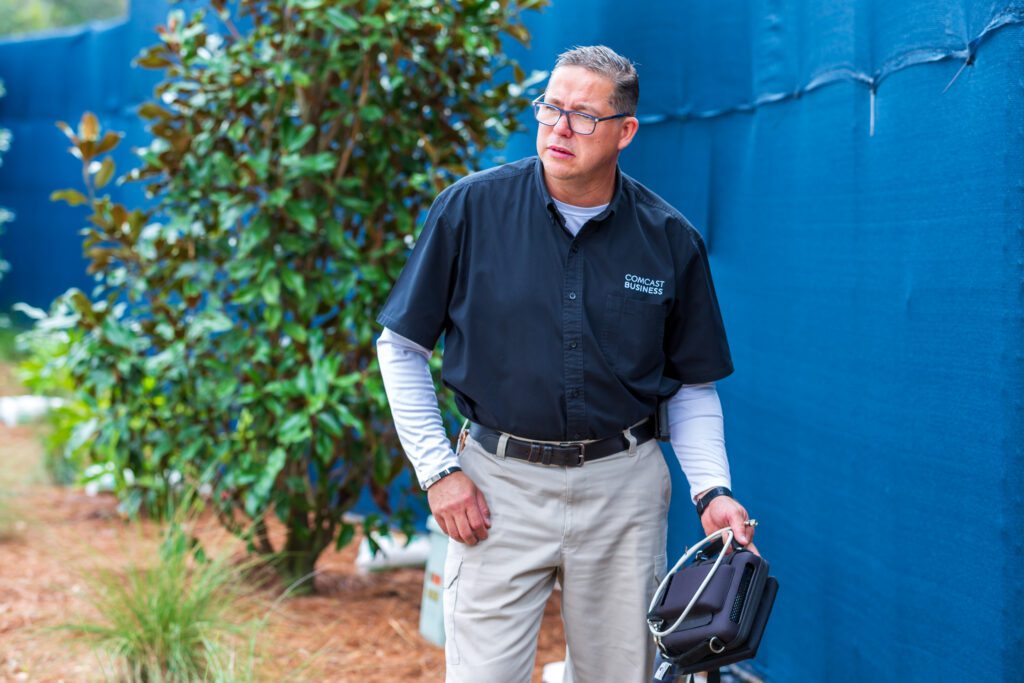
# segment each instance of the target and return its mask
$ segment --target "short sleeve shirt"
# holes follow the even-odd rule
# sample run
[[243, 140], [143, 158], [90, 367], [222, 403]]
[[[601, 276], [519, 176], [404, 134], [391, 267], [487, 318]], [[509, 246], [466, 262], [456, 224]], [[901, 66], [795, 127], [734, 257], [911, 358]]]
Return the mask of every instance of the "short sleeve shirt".
[[683, 216], [652, 192], [619, 170], [612, 200], [602, 213], [588, 221], [575, 237], [568, 231], [545, 185], [541, 160], [532, 157], [468, 176], [448, 187], [436, 198], [409, 259], [377, 319], [379, 323], [429, 349], [444, 335], [443, 382], [453, 391], [461, 413], [479, 424], [530, 439], [566, 441], [607, 437], [655, 413], [658, 398], [671, 396], [681, 385], [714, 381], [731, 374], [732, 363], [703, 241]]

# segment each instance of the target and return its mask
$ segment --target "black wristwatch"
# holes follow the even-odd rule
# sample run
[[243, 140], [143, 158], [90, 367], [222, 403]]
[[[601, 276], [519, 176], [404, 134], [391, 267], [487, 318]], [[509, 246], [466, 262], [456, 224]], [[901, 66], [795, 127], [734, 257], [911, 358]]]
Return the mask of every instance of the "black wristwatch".
[[696, 504], [696, 511], [699, 518], [700, 518], [707, 507], [713, 499], [722, 496], [733, 497], [731, 490], [729, 488], [720, 486], [711, 489], [701, 497], [698, 500]]
[[452, 466], [441, 471], [433, 475], [423, 482], [421, 487], [423, 490], [427, 490], [434, 484], [446, 477], [457, 472], [461, 472], [462, 468], [458, 466]]

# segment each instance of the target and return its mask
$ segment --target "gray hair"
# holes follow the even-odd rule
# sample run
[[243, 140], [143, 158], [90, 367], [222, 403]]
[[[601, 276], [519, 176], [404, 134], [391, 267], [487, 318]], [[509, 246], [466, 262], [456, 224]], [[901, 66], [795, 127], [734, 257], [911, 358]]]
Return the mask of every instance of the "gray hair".
[[579, 66], [605, 77], [612, 81], [614, 88], [610, 103], [617, 113], [628, 113], [635, 116], [639, 97], [639, 81], [637, 72], [633, 63], [606, 46], [597, 45], [595, 46], [576, 46], [560, 54], [557, 58], [554, 69], [564, 66]]

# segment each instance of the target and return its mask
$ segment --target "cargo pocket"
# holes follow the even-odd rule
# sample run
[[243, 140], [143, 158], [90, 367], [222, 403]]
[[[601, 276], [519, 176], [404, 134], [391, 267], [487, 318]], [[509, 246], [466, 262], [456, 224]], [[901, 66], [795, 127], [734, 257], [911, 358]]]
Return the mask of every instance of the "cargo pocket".
[[443, 604], [446, 645], [446, 656], [450, 663], [456, 665], [460, 663], [460, 658], [455, 628], [455, 611], [457, 606], [459, 581], [463, 559], [461, 555], [453, 555], [450, 550], [445, 562], [444, 577], [444, 587]]

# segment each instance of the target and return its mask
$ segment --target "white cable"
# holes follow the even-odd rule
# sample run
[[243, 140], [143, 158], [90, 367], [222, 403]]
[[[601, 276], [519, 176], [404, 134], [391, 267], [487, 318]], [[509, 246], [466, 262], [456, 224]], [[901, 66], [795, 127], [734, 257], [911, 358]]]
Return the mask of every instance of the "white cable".
[[731, 546], [734, 535], [730, 527], [726, 527], [712, 533], [687, 551], [677, 562], [660, 583], [648, 609], [648, 613], [654, 610], [663, 594], [671, 577], [699, 550], [720, 536], [728, 533], [728, 540], [723, 542], [723, 546], [711, 569], [700, 585], [689, 603], [674, 623], [667, 629], [659, 631], [649, 621], [648, 626], [652, 634], [659, 639], [672, 633], [678, 628], [685, 619], [710, 582], [725, 556], [727, 548]]

